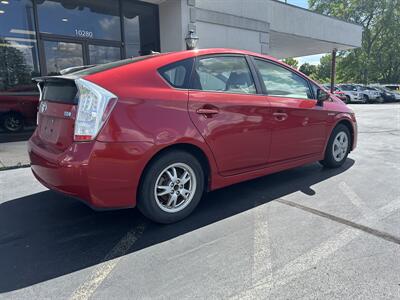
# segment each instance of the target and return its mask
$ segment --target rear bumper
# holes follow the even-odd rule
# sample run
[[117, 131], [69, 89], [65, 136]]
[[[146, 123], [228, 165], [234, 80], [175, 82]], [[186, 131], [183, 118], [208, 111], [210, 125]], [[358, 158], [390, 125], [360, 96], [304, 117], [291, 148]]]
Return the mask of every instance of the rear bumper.
[[31, 169], [36, 178], [46, 187], [72, 196], [80, 199], [90, 206], [96, 209], [108, 209], [134, 207], [136, 203], [136, 194], [142, 172], [147, 161], [147, 153], [153, 144], [148, 143], [106, 143], [95, 141], [87, 143], [73, 143], [68, 149], [61, 153], [53, 153], [39, 146], [33, 135], [28, 144], [28, 150], [31, 162]]

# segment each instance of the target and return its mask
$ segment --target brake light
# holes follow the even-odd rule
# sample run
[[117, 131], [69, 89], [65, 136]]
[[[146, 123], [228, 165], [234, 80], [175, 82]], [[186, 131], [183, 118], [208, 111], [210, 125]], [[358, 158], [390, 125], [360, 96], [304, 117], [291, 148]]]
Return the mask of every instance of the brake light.
[[39, 111], [42, 99], [43, 99], [43, 93], [42, 88], [40, 84], [40, 82], [38, 82], [37, 85], [39, 92], [39, 104], [37, 108], [38, 112], [37, 110], [36, 119], [36, 124], [39, 125]]
[[112, 110], [116, 102], [117, 98], [115, 95], [101, 87], [91, 82], [81, 79], [76, 79], [75, 82], [78, 89], [78, 99], [79, 97], [77, 115], [75, 123], [74, 136], [74, 141], [89, 141], [95, 138], [104, 124]]

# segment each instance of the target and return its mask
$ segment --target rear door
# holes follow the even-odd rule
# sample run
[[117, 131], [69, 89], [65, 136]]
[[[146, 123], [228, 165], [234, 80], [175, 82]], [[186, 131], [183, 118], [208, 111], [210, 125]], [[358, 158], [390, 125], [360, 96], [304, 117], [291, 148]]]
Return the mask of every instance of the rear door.
[[272, 130], [270, 154], [268, 161], [270, 163], [288, 160], [323, 152], [325, 141], [328, 116], [328, 112], [324, 110], [323, 106], [318, 104], [315, 96], [316, 92], [311, 87], [309, 81], [293, 71], [275, 62], [255, 58], [254, 63], [262, 82], [264, 91], [267, 95], [267, 99], [271, 107], [271, 113], [270, 117]]
[[218, 55], [197, 58], [192, 76], [191, 89], [189, 93], [189, 112], [192, 120], [210, 147], [215, 157], [221, 175], [228, 175], [238, 173], [247, 170], [258, 168], [267, 163], [267, 158], [271, 132], [266, 121], [270, 114], [270, 109], [268, 103], [263, 95], [257, 93], [255, 82], [246, 57], [237, 55]]

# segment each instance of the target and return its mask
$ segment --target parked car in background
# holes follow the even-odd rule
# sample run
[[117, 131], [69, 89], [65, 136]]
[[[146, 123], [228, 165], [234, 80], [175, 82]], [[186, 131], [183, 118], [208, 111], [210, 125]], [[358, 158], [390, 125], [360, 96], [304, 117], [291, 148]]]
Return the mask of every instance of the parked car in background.
[[355, 85], [357, 91], [361, 92], [366, 103], [382, 103], [383, 101], [383, 99], [381, 95], [381, 92], [372, 87], [370, 87], [362, 85]]
[[400, 84], [383, 84], [382, 87], [384, 87], [393, 91], [394, 92], [400, 93]]
[[362, 93], [358, 91], [356, 87], [354, 85], [346, 84], [340, 84], [342, 85], [337, 85], [338, 90], [343, 92], [346, 96], [346, 103], [366, 103], [366, 101]]
[[[341, 100], [346, 103], [348, 103], [348, 100], [346, 94], [342, 91], [340, 91], [335, 85], [334, 88], [333, 94]], [[326, 91], [330, 92], [331, 86], [327, 84], [324, 84], [323, 86], [326, 90]]]
[[341, 101], [306, 76], [271, 57], [246, 51], [226, 49], [203, 49], [152, 55], [109, 63], [62, 76], [37, 78], [43, 92], [38, 114], [38, 126], [28, 144], [32, 170], [37, 179], [49, 188], [69, 194], [82, 199], [91, 206], [100, 209], [138, 207], [143, 214], [156, 222], [169, 223], [183, 219], [193, 211], [205, 192], [268, 174], [318, 161], [326, 167], [334, 168], [342, 165], [351, 151], [357, 146], [357, 125], [354, 112]]
[[384, 102], [391, 102], [400, 101], [400, 94], [397, 93], [385, 87], [380, 86], [376, 86], [372, 88], [374, 88], [380, 91], [381, 95], [382, 99], [383, 97]]
[[32, 90], [34, 88], [30, 85], [25, 87], [18, 87], [18, 89], [10, 89], [5, 92], [0, 92], [0, 126], [8, 132], [14, 133], [22, 130], [25, 126], [34, 125], [36, 122], [37, 109], [39, 101], [39, 94], [36, 89]]

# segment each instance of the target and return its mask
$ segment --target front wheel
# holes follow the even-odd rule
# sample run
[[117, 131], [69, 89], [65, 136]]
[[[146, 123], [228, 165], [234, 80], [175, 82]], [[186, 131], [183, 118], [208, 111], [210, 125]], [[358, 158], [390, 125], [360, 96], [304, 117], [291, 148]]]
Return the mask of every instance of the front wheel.
[[345, 161], [350, 151], [351, 142], [350, 133], [349, 129], [343, 124], [338, 124], [334, 129], [331, 135], [326, 149], [325, 154], [324, 160], [319, 162], [324, 166], [330, 168], [336, 168], [341, 166]]
[[178, 150], [164, 153], [149, 165], [144, 174], [139, 191], [138, 198], [138, 208], [145, 216], [154, 221], [160, 223], [171, 223], [176, 222], [186, 217], [192, 212], [199, 202], [202, 196], [204, 189], [204, 172], [200, 163], [193, 155], [187, 152]]

